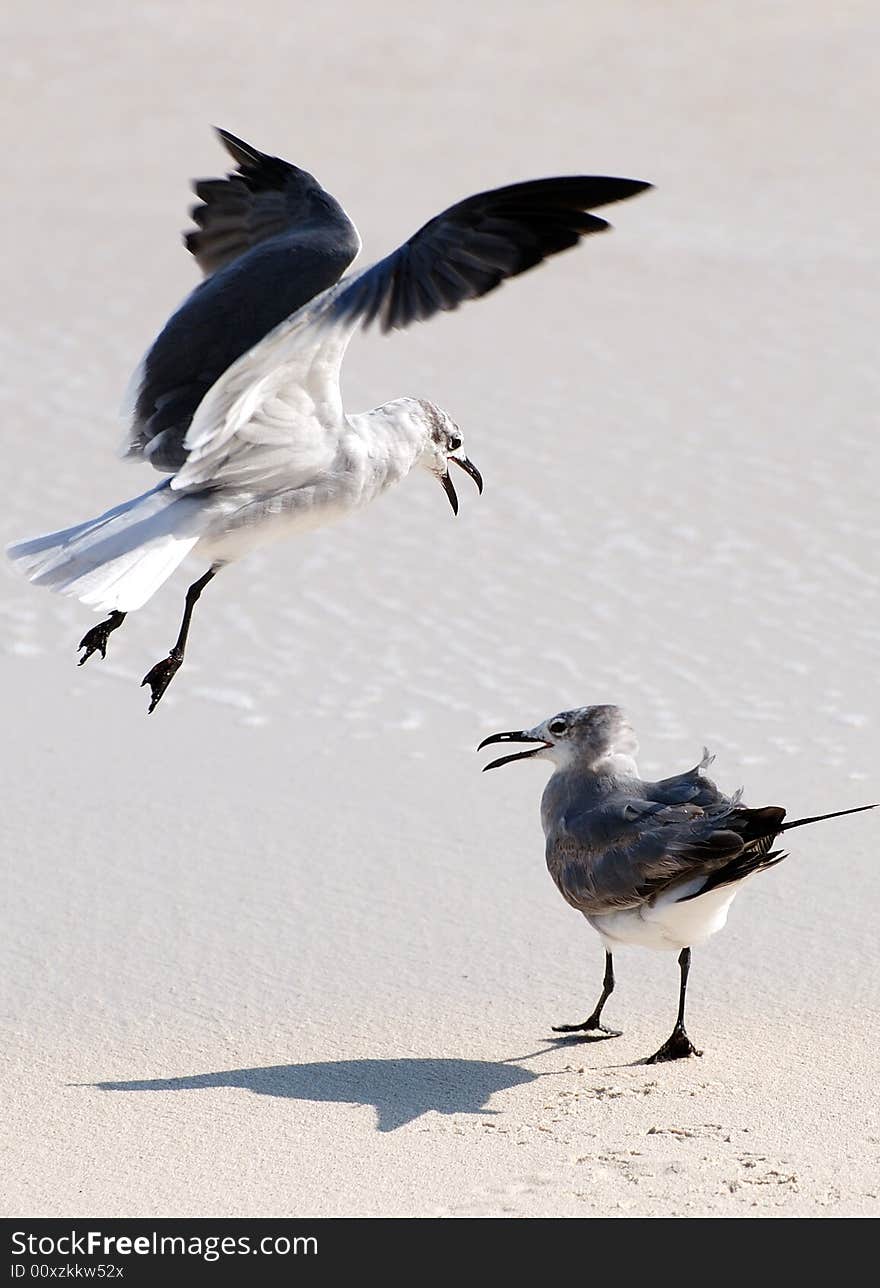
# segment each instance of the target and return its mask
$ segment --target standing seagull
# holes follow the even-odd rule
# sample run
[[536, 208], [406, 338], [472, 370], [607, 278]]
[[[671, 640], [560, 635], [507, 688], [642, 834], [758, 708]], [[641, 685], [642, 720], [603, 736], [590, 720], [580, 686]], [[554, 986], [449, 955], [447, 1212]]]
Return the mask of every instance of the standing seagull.
[[31, 580], [110, 614], [83, 637], [81, 664], [96, 652], [105, 657], [108, 635], [149, 599], [190, 552], [199, 553], [210, 566], [189, 588], [179, 635], [170, 653], [145, 675], [153, 711], [183, 660], [193, 607], [205, 586], [224, 565], [275, 539], [332, 521], [365, 504], [420, 465], [439, 478], [456, 513], [458, 504], [448, 462], [464, 468], [482, 491], [481, 474], [462, 452], [461, 432], [446, 412], [421, 399], [401, 398], [365, 413], [345, 414], [339, 386], [340, 366], [353, 331], [377, 321], [384, 332], [451, 310], [609, 225], [589, 209], [626, 199], [651, 186], [643, 181], [581, 175], [530, 181], [468, 197], [434, 218], [394, 252], [368, 269], [338, 280], [359, 250], [360, 239], [341, 207], [310, 175], [221, 131], [220, 137], [238, 164], [238, 173], [194, 186], [203, 204], [192, 211], [197, 227], [186, 243], [209, 278], [193, 291], [156, 340], [133, 378], [134, 415], [126, 452], [174, 475], [96, 519], [16, 545], [7, 552]]
[[624, 944], [679, 951], [680, 989], [678, 1016], [671, 1036], [647, 1062], [652, 1063], [699, 1055], [685, 1030], [685, 997], [692, 945], [704, 942], [725, 925], [729, 907], [744, 882], [787, 857], [770, 846], [780, 833], [810, 823], [878, 807], [871, 805], [783, 823], [786, 811], [780, 807], [749, 809], [740, 804], [740, 792], [725, 797], [704, 772], [713, 759], [706, 751], [695, 769], [658, 782], [641, 781], [634, 756], [639, 748], [633, 730], [619, 706], [600, 705], [563, 712], [526, 731], [500, 733], [486, 738], [478, 749], [497, 743], [536, 743], [535, 748], [499, 758], [484, 767], [484, 771], [524, 758], [550, 759], [555, 769], [544, 791], [541, 806], [548, 869], [565, 900], [584, 915], [603, 940], [606, 958], [602, 995], [590, 1017], [581, 1024], [557, 1026], [553, 1031], [607, 1037], [620, 1035], [600, 1022], [603, 1008], [614, 987], [612, 951]]

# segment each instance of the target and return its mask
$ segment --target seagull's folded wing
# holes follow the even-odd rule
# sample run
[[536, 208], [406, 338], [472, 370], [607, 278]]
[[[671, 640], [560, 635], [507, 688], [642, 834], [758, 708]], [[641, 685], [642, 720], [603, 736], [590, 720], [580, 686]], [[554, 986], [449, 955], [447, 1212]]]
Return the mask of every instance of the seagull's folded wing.
[[589, 213], [590, 209], [629, 198], [652, 186], [643, 181], [601, 176], [572, 176], [533, 180], [474, 195], [456, 204], [434, 218], [389, 256], [347, 281], [334, 302], [334, 318], [351, 319], [368, 326], [377, 319], [383, 331], [405, 327], [414, 321], [427, 319], [439, 311], [456, 309], [463, 301], [487, 294], [507, 279], [576, 244], [582, 236], [608, 229], [607, 221]]
[[604, 916], [618, 909], [639, 906], [674, 884], [699, 875], [707, 878], [742, 853], [747, 843], [736, 827], [737, 806], [706, 810], [692, 804], [667, 806], [622, 797], [603, 808], [566, 816], [564, 827], [547, 839], [547, 864], [567, 902], [589, 915]]

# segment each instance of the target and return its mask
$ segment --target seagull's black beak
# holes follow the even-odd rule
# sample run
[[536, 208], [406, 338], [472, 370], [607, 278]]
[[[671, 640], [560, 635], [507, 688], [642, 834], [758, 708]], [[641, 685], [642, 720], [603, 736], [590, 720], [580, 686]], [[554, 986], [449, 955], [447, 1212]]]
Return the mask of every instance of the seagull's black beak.
[[498, 758], [483, 767], [483, 772], [504, 765], [513, 761], [536, 756], [541, 750], [554, 745], [546, 740], [524, 731], [515, 731], [499, 733], [488, 737], [479, 744], [478, 751], [491, 744], [511, 742], [520, 742], [535, 743], [539, 745], [528, 750]]
[[447, 472], [443, 475], [438, 476], [448, 498], [454, 514], [457, 516], [459, 508], [458, 498], [452, 480], [449, 475], [447, 467]]
[[457, 516], [459, 507], [457, 495], [449, 474], [448, 463], [453, 462], [466, 472], [474, 481], [480, 494], [483, 490], [483, 480], [480, 472], [474, 464], [466, 457], [461, 458], [451, 454], [447, 458], [447, 470], [445, 474], [440, 476], [440, 480], [450, 502], [453, 511]]
[[481, 473], [475, 465], [466, 457], [460, 458], [454, 455], [449, 455], [448, 460], [454, 462], [468, 474], [472, 478], [476, 485], [479, 494], [483, 493], [483, 481]]

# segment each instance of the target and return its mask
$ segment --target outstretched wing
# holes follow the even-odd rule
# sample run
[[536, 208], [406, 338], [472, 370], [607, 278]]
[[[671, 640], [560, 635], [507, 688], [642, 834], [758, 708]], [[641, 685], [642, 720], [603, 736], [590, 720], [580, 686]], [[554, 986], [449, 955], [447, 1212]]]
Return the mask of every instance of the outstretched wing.
[[197, 229], [186, 234], [186, 243], [207, 277], [184, 302], [159, 334], [133, 377], [128, 394], [129, 411], [133, 417], [124, 454], [146, 459], [159, 470], [178, 470], [186, 458], [184, 439], [195, 412], [206, 393], [232, 364], [302, 306], [338, 281], [360, 249], [358, 233], [340, 205], [310, 174], [278, 158], [266, 155], [224, 131], [217, 133], [238, 164], [237, 172], [224, 178], [197, 182], [194, 189], [203, 202], [192, 210]]
[[712, 886], [737, 880], [777, 859], [769, 849], [785, 815], [782, 809], [749, 810], [735, 804], [704, 808], [692, 803], [666, 806], [621, 798], [608, 805], [566, 819], [564, 827], [547, 839], [547, 864], [566, 900], [587, 915], [602, 916], [623, 908], [640, 906], [678, 883], [689, 882], [698, 875], [707, 879], [696, 894]]
[[346, 267], [359, 249], [359, 236], [341, 206], [321, 186], [311, 174], [282, 159], [265, 154], [225, 130], [217, 129], [218, 136], [237, 164], [237, 171], [223, 178], [194, 181], [193, 189], [201, 204], [192, 207], [190, 213], [197, 228], [185, 234], [184, 241], [205, 275], [209, 276], [261, 243], [292, 234], [300, 238], [306, 229], [314, 228], [324, 234], [332, 227], [338, 240], [346, 244], [350, 252]]
[[378, 318], [382, 331], [400, 328], [489, 293], [507, 279], [576, 244], [581, 237], [608, 229], [609, 224], [589, 210], [626, 199], [652, 187], [643, 181], [609, 177], [572, 176], [524, 182], [471, 196], [436, 216], [393, 253], [350, 280], [335, 302], [334, 317], [355, 320], [367, 327]]
[[356, 328], [381, 314], [384, 330], [486, 293], [504, 279], [573, 244], [585, 233], [608, 225], [583, 210], [586, 202], [599, 205], [630, 196], [650, 185], [631, 180], [574, 178], [539, 180], [471, 197], [433, 220], [388, 259], [333, 286], [283, 322], [233, 364], [205, 396], [181, 445], [186, 458], [172, 484], [176, 491], [209, 487], [265, 485], [282, 470], [289, 481], [288, 461], [298, 456], [303, 437], [309, 438], [321, 423], [330, 428], [343, 417], [337, 376], [345, 350]]

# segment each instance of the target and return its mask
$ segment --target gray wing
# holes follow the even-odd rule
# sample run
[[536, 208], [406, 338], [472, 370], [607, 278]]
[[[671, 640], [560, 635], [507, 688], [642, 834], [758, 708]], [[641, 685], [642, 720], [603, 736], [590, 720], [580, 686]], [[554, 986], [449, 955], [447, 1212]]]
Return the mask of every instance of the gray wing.
[[522, 273], [548, 257], [574, 245], [584, 236], [610, 227], [604, 219], [588, 213], [590, 209], [626, 199], [652, 186], [642, 181], [600, 176], [572, 176], [535, 180], [477, 194], [454, 205], [430, 221], [397, 250], [356, 277], [336, 298], [332, 317], [359, 321], [366, 327], [378, 318], [382, 331], [401, 328], [494, 290], [506, 279]]
[[705, 747], [701, 760], [694, 768], [679, 775], [655, 782], [647, 782], [643, 784], [645, 796], [650, 801], [671, 805], [689, 802], [704, 807], [731, 805], [734, 799], [723, 794], [705, 772], [715, 759]]
[[669, 806], [624, 797], [580, 815], [570, 813], [547, 839], [547, 865], [566, 901], [586, 914], [600, 916], [622, 908], [640, 906], [670, 887], [704, 874], [707, 886], [738, 880], [779, 857], [768, 852], [784, 816], [784, 810], [773, 807], [753, 811], [734, 804], [703, 807], [690, 803]]
[[187, 457], [183, 441], [198, 404], [217, 379], [238, 359], [286, 318], [340, 279], [361, 248], [358, 233], [340, 205], [310, 174], [278, 158], [266, 155], [221, 129], [220, 138], [238, 164], [237, 172], [222, 179], [199, 181], [193, 186], [202, 203], [191, 212], [198, 229], [186, 233], [186, 244], [208, 277], [186, 299], [153, 343], [132, 381], [133, 418], [125, 454], [148, 459], [158, 470], [178, 470]]

